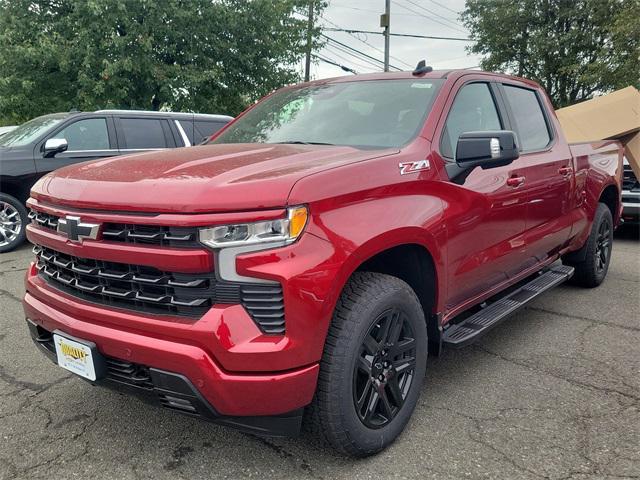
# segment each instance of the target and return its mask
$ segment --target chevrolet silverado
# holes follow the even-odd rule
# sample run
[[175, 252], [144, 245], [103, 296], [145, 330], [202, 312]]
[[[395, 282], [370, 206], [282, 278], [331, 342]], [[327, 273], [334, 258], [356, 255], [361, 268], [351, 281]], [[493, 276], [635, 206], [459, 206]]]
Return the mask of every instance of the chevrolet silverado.
[[282, 88], [247, 110], [202, 146], [103, 159], [62, 168], [40, 179], [31, 190], [28, 236], [36, 256], [27, 274], [24, 310], [34, 343], [57, 364], [92, 383], [135, 393], [163, 407], [264, 435], [292, 435], [305, 425], [339, 451], [356, 456], [372, 455], [390, 445], [405, 427], [421, 394], [428, 356], [437, 356], [443, 348], [468, 345], [545, 291], [568, 280], [585, 287], [597, 287], [606, 276], [621, 208], [622, 153], [618, 142], [568, 145], [547, 96], [535, 82], [510, 76], [473, 71], [435, 71], [423, 66], [412, 72], [373, 74], [323, 80]]

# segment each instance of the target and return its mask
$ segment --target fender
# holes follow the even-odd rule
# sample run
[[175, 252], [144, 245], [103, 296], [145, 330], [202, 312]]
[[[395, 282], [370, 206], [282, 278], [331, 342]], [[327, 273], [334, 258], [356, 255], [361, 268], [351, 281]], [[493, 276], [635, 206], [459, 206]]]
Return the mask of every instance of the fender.
[[[622, 152], [619, 141], [606, 141], [592, 144], [587, 143], [571, 145], [571, 152], [574, 157], [574, 167], [575, 171], [577, 203], [578, 207], [574, 211], [574, 229], [573, 238], [567, 250], [572, 251], [578, 250], [583, 246], [589, 235], [598, 203], [604, 192], [608, 187], [613, 186], [617, 192], [617, 202], [619, 206], [621, 202], [619, 185], [621, 184], [622, 170]], [[619, 211], [614, 213], [614, 225], [619, 222]], [[596, 150], [594, 154], [591, 148]]]
[[[353, 273], [365, 262], [380, 253], [395, 247], [412, 244], [422, 246], [432, 258], [436, 275], [436, 307], [443, 305], [446, 294], [445, 270], [446, 252], [446, 233], [443, 222], [444, 206], [440, 199], [431, 195], [411, 196], [407, 196], [382, 198], [345, 206], [339, 209], [325, 212], [318, 215], [309, 227], [309, 232], [343, 248], [335, 251], [335, 257], [340, 266], [335, 275], [332, 287], [325, 299], [323, 314], [331, 314], [345, 285]], [[420, 205], [420, 209], [416, 209], [415, 205]], [[388, 212], [399, 212], [394, 215]]]
[[[323, 209], [315, 203], [305, 232], [298, 241], [286, 247], [241, 255], [236, 260], [237, 272], [242, 275], [277, 281], [283, 285], [287, 314], [296, 319], [288, 328], [285, 340], [262, 338], [241, 340], [241, 335], [235, 339], [234, 354], [253, 354], [268, 347], [271, 341], [279, 342], [277, 352], [262, 353], [261, 358], [269, 358], [269, 364], [284, 370], [310, 364], [320, 359], [335, 307], [344, 286], [355, 270], [364, 262], [382, 251], [401, 245], [414, 244], [424, 248], [431, 254], [436, 272], [436, 293], [438, 300], [444, 297], [445, 230], [442, 221], [443, 206], [438, 197], [423, 195], [390, 196], [337, 206], [328, 201]], [[423, 206], [419, 209], [415, 209], [416, 201]], [[400, 213], [389, 216], [390, 211]], [[288, 355], [281, 355], [282, 351], [287, 351]]]

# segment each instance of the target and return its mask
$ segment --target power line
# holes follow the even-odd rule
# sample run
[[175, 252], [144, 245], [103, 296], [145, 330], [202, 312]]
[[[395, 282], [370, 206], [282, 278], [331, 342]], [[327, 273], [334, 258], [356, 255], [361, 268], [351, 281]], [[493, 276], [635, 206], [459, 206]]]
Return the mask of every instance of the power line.
[[[340, 5], [332, 2], [331, 5], [332, 8], [340, 8], [353, 10], [366, 12], [379, 14], [379, 11], [375, 10], [356, 7], [343, 5]], [[408, 16], [412, 16], [414, 14], [408, 13], [404, 13], [400, 12], [402, 13], [394, 13], [394, 15]]]
[[319, 60], [332, 65], [336, 66], [340, 68], [344, 71], [354, 74], [357, 74], [357, 71], [348, 67], [331, 60], [315, 54], [312, 54], [313, 57]]
[[[366, 41], [360, 38], [354, 34], [347, 32], [351, 36], [357, 40], [380, 53], [384, 54], [384, 51], [378, 48]], [[330, 20], [324, 16], [320, 17], [338, 30], [335, 31], [344, 31], [341, 26]], [[413, 66], [394, 56], [390, 55], [390, 59], [391, 58], [404, 65], [408, 68], [413, 68]], [[381, 32], [376, 32], [379, 33]]]
[[[469, 38], [456, 37], [434, 36], [412, 34], [392, 33], [391, 32], [391, 36], [415, 38], [428, 39], [457, 41], [472, 42], [475, 41]], [[323, 30], [330, 31], [335, 31], [351, 33], [355, 33], [372, 34], [381, 35], [382, 32], [362, 30], [352, 29], [326, 28]]]
[[[414, 3], [409, 0], [405, 0], [422, 9], [432, 15], [437, 16], [445, 20], [444, 22], [435, 18], [426, 15], [405, 5], [401, 4], [396, 1], [394, 3], [398, 6], [406, 10], [424, 18], [431, 21], [450, 29], [463, 33], [467, 33], [467, 32], [449, 24], [453, 23], [454, 25], [458, 25], [457, 24], [448, 19], [437, 14], [421, 6]], [[443, 23], [447, 21], [449, 23]]]
[[368, 68], [372, 67], [376, 69], [380, 69], [380, 64], [367, 58], [357, 54], [347, 48], [345, 48], [340, 45], [334, 44], [329, 44], [334, 48], [340, 51], [357, 59], [362, 62], [363, 62], [370, 66]]
[[[361, 55], [362, 56], [372, 60], [379, 63], [384, 63], [378, 59], [363, 52], [347, 45], [332, 38], [324, 34], [320, 34], [324, 37], [335, 44], [339, 45]], [[389, 66], [399, 71], [403, 71], [399, 67], [392, 65]]]
[[441, 21], [436, 19], [429, 16], [427, 16], [411, 8], [404, 5], [400, 4], [396, 2], [393, 2], [398, 6], [402, 8], [426, 19], [439, 24], [447, 28], [458, 31], [462, 33], [468, 33], [456, 27], [451, 26]]
[[417, 3], [412, 0], [403, 0], [405, 1], [424, 11], [441, 19], [456, 26], [461, 26], [455, 21], [447, 17], [445, 17], [439, 14], [434, 11], [427, 8]]
[[[373, 66], [362, 63], [357, 62], [359, 61], [354, 61], [353, 57], [349, 58], [343, 56], [338, 52], [347, 53], [337, 49], [335, 46], [325, 45], [324, 49], [332, 55], [339, 58], [344, 61], [349, 63], [358, 68], [366, 70], [371, 68]], [[378, 69], [377, 64], [374, 68]]]
[[459, 12], [454, 10], [442, 4], [435, 0], [428, 0], [435, 4], [449, 11], [458, 15], [461, 13]]

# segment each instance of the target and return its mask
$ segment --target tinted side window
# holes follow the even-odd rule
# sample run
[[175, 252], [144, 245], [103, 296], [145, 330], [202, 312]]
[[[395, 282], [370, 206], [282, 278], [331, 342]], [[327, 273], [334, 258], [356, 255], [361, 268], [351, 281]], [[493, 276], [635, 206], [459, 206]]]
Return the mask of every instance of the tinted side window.
[[548, 145], [551, 139], [543, 111], [535, 91], [523, 88], [507, 85], [503, 85], [520, 137], [521, 149], [525, 151], [538, 150], [543, 148]]
[[466, 132], [498, 130], [502, 129], [501, 121], [490, 90], [486, 83], [473, 83], [465, 86], [458, 92], [447, 118], [440, 145], [441, 153], [448, 158], [454, 158], [458, 139], [461, 134]]
[[121, 118], [120, 122], [123, 132], [125, 143], [127, 149], [168, 148], [162, 124], [163, 120], [157, 119], [125, 118]]
[[226, 124], [221, 122], [201, 121], [196, 120], [194, 123], [195, 132], [194, 133], [194, 142], [199, 143], [206, 137], [208, 137], [212, 135], [222, 128]]
[[68, 146], [68, 151], [93, 150], [106, 150], [110, 148], [106, 119], [104, 118], [91, 118], [77, 121], [67, 126], [51, 138], [62, 139], [66, 139]]

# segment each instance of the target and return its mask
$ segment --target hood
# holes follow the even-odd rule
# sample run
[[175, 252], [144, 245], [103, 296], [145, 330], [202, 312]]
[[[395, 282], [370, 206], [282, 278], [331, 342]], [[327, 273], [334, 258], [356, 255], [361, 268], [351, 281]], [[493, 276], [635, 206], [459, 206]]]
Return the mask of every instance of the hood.
[[252, 144], [220, 144], [151, 152], [82, 163], [60, 169], [44, 177], [33, 186], [32, 195], [38, 200], [78, 208], [124, 211], [138, 211], [162, 213], [204, 213], [251, 210], [285, 206], [292, 187], [300, 178], [343, 165], [395, 153], [397, 150], [362, 150], [350, 147], [332, 146]]

